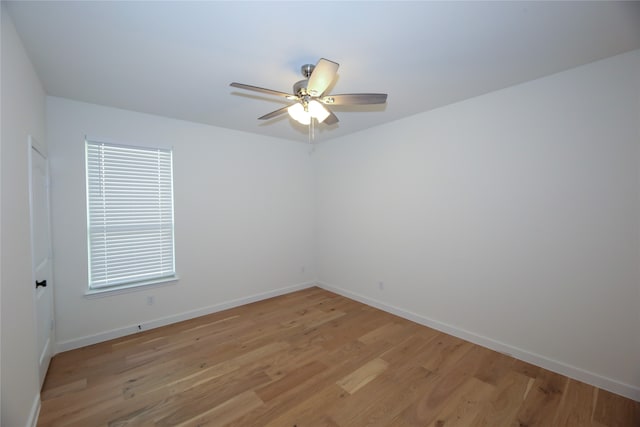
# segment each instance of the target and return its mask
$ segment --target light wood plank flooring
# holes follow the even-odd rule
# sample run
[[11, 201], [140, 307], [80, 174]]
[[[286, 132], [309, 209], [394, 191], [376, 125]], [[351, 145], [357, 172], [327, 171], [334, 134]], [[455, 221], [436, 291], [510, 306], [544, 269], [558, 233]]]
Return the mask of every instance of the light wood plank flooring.
[[640, 427], [640, 404], [403, 319], [318, 288], [313, 288], [57, 355], [52, 362], [43, 390], [39, 426], [240, 426], [244, 427], [375, 426], [627, 426]]

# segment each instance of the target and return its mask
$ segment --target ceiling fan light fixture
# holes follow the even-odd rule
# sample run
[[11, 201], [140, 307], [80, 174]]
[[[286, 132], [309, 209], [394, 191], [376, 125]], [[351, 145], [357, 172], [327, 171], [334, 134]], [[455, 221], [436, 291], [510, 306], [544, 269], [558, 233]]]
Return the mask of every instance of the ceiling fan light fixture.
[[304, 125], [310, 125], [311, 115], [304, 107], [301, 103], [296, 103], [287, 108], [287, 110], [290, 116], [295, 120]]
[[322, 123], [330, 114], [328, 110], [319, 102], [315, 100], [311, 100], [308, 104], [308, 110], [310, 115], [318, 120], [319, 123]]
[[329, 95], [325, 95], [336, 78], [339, 64], [321, 57], [315, 65], [309, 64], [303, 65], [301, 70], [305, 80], [298, 81], [293, 86], [293, 94], [273, 90], [255, 86], [234, 82], [230, 86], [285, 98], [296, 103], [283, 107], [257, 118], [261, 120], [267, 120], [278, 117], [286, 112], [295, 120], [303, 125], [312, 125], [315, 118], [319, 123], [334, 125], [339, 121], [336, 115], [327, 107], [334, 105], [357, 105], [380, 104], [386, 103], [387, 94], [379, 93], [364, 93]]

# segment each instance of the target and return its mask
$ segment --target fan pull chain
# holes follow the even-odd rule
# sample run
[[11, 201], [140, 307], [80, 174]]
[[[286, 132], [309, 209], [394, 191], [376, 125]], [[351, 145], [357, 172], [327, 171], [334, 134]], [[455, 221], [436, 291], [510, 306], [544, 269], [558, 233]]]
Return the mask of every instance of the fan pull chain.
[[310, 121], [309, 128], [309, 144], [310, 146], [309, 155], [311, 155], [314, 153], [315, 149], [314, 138], [315, 140], [315, 119], [312, 117]]

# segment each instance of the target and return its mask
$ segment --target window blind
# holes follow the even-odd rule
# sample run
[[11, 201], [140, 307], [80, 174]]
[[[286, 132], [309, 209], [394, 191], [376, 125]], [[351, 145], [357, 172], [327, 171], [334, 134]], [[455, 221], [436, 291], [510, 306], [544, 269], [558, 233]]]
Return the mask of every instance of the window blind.
[[168, 150], [116, 145], [99, 142], [86, 141], [89, 268], [89, 289], [100, 289], [135, 284], [175, 276], [172, 159], [172, 151]]

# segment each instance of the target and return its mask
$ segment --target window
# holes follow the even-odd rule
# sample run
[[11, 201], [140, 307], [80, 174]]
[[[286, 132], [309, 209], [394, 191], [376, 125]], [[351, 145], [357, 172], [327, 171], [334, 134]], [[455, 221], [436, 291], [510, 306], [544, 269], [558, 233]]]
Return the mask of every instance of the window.
[[172, 156], [171, 150], [145, 148], [86, 141], [87, 201], [88, 222], [89, 289], [93, 291], [129, 287], [175, 279]]

